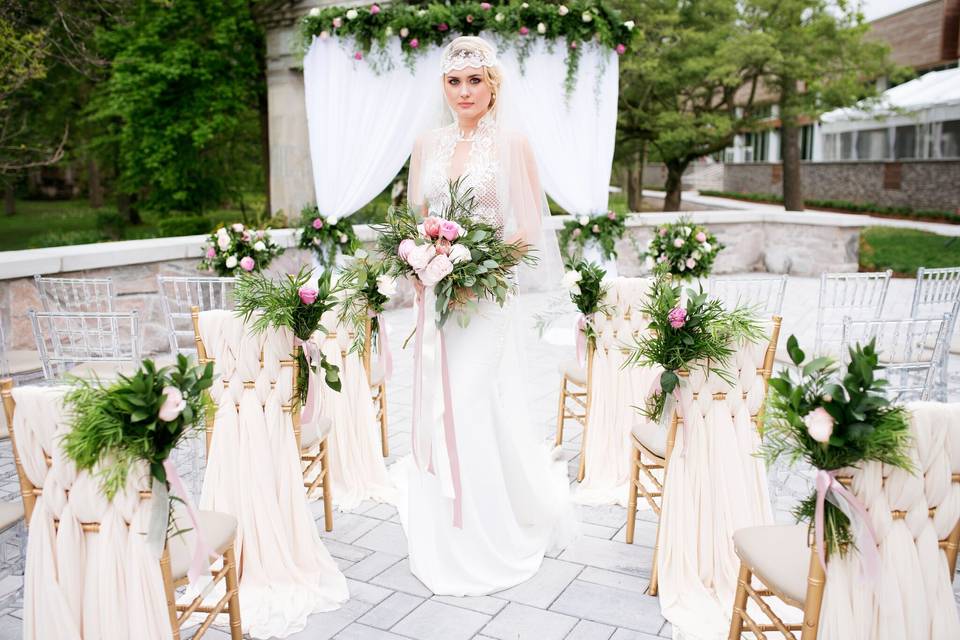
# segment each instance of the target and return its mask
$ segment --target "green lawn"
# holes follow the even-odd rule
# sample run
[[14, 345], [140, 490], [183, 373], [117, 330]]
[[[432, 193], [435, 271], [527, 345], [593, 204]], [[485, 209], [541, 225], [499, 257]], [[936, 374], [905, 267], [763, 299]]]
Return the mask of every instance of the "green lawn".
[[860, 268], [864, 271], [872, 271], [890, 269], [899, 274], [913, 276], [919, 266], [935, 268], [960, 266], [960, 237], [949, 237], [916, 230], [885, 227], [869, 227], [864, 229], [861, 235], [860, 256]]

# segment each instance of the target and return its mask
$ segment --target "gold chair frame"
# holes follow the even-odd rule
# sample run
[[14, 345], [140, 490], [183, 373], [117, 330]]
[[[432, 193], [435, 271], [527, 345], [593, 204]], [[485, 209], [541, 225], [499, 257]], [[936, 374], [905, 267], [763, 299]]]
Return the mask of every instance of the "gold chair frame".
[[[280, 406], [282, 411], [291, 415], [295, 440], [300, 457], [306, 495], [309, 500], [315, 490], [320, 487], [324, 511], [324, 525], [327, 532], [333, 531], [333, 521], [332, 491], [329, 476], [329, 458], [328, 435], [320, 439], [317, 452], [313, 453], [301, 447], [301, 419], [299, 411], [299, 399], [294, 388], [290, 402]], [[200, 310], [198, 306], [193, 306], [191, 312], [199, 364], [215, 363], [215, 359], [208, 357], [199, 329], [199, 318]], [[295, 387], [299, 372], [299, 358], [301, 347], [296, 345], [290, 359], [280, 361], [281, 368], [289, 366], [292, 370], [292, 380]], [[206, 420], [206, 454], [209, 455], [215, 422], [215, 415], [210, 414]], [[254, 382], [244, 382], [245, 388], [254, 388]], [[309, 479], [319, 465], [319, 471], [313, 479]]]
[[577, 478], [578, 482], [582, 481], [585, 475], [585, 457], [587, 433], [591, 406], [591, 397], [593, 370], [594, 345], [593, 340], [588, 340], [586, 350], [586, 379], [583, 385], [575, 381], [565, 373], [562, 376], [558, 408], [555, 446], [562, 446], [564, 428], [566, 420], [571, 419], [581, 423], [582, 429], [579, 466]]
[[[388, 428], [387, 397], [386, 377], [384, 377], [378, 385], [371, 384], [372, 397], [376, 407], [376, 418], [380, 428], [381, 436], [382, 454], [384, 458], [389, 457]], [[364, 369], [368, 382], [372, 382], [372, 319], [367, 316], [364, 328], [364, 344], [362, 359]], [[382, 349], [377, 349], [379, 354]]]
[[[810, 558], [805, 599], [802, 603], [790, 598], [774, 586], [766, 583], [744, 559], [740, 557], [740, 568], [728, 640], [738, 640], [744, 632], [753, 633], [755, 638], [766, 640], [766, 631], [779, 633], [785, 638], [798, 640], [793, 631], [801, 631], [800, 640], [816, 640], [825, 587], [826, 575], [820, 563], [815, 544], [810, 544]], [[955, 575], [958, 547], [960, 543], [960, 518], [948, 537], [938, 543], [944, 549], [950, 579]], [[786, 623], [776, 615], [764, 598], [775, 597], [789, 605], [804, 611], [802, 623]], [[747, 612], [748, 597], [757, 605], [770, 622], [758, 624]], [[891, 510], [892, 519], [905, 519], [907, 511]], [[847, 486], [852, 482], [852, 477], [838, 477], [838, 481]], [[960, 484], [960, 474], [954, 473], [951, 478], [953, 483]], [[763, 588], [758, 589], [753, 586], [754, 581], [761, 583]], [[935, 507], [929, 510], [931, 519], [936, 511]]]
[[[657, 564], [659, 548], [660, 517], [664, 487], [667, 477], [669, 463], [675, 443], [677, 430], [682, 419], [675, 410], [671, 418], [666, 440], [665, 455], [661, 457], [647, 447], [632, 434], [631, 471], [629, 486], [625, 540], [627, 544], [634, 544], [638, 495], [642, 494], [644, 498], [658, 517], [650, 582], [648, 591], [649, 595], [656, 596], [658, 591], [658, 571]], [[762, 436], [762, 418], [769, 379], [772, 373], [782, 320], [781, 316], [774, 315], [772, 319], [772, 327], [762, 366], [757, 372], [763, 379], [764, 400], [756, 414], [751, 419]], [[652, 484], [652, 488], [648, 488], [640, 479], [641, 471]], [[720, 392], [712, 394], [715, 400], [725, 398], [727, 393]], [[662, 470], [664, 479], [658, 480], [653, 470]], [[678, 375], [683, 378], [688, 377], [689, 371], [679, 371]], [[643, 458], [649, 458], [651, 462], [646, 462]]]
[[[172, 579], [169, 548], [165, 543], [160, 565], [173, 640], [180, 640], [181, 629], [195, 613], [203, 613], [208, 615], [193, 636], [195, 640], [201, 638], [213, 623], [217, 615], [226, 610], [229, 620], [231, 640], [242, 640], [241, 622], [239, 604], [237, 571], [233, 539], [226, 548], [216, 550], [223, 560], [221, 568], [212, 574], [213, 584], [225, 580], [225, 594], [214, 606], [203, 606], [204, 591], [189, 603], [177, 604], [175, 590], [188, 584], [188, 578]], [[6, 417], [11, 428], [9, 433], [23, 501], [25, 523], [28, 528], [37, 498], [43, 494], [43, 488], [33, 485], [24, 471], [19, 455], [13, 425], [16, 404], [12, 394], [13, 380], [8, 378], [0, 381], [0, 392]], [[82, 522], [81, 527], [84, 532], [100, 532], [100, 522]], [[151, 491], [140, 491], [140, 500], [148, 500], [153, 496]], [[52, 458], [46, 455], [46, 462], [48, 469], [52, 464]], [[54, 526], [59, 527], [59, 521], [55, 519]]]

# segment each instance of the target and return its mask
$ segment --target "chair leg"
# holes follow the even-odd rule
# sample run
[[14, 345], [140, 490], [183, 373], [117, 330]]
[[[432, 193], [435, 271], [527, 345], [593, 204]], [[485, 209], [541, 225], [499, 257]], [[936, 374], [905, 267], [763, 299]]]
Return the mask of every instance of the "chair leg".
[[635, 446], [632, 446], [631, 460], [630, 465], [630, 477], [628, 487], [629, 494], [628, 495], [627, 516], [625, 540], [627, 544], [633, 544], [635, 531], [635, 523], [637, 507], [638, 491], [637, 484], [639, 480], [640, 450]]
[[577, 481], [582, 482], [585, 476], [585, 458], [588, 432], [589, 412], [589, 403], [588, 408], [585, 410], [583, 424], [581, 439], [581, 445], [579, 467]]
[[232, 543], [229, 548], [224, 552], [224, 561], [227, 565], [227, 572], [225, 578], [227, 591], [231, 594], [228, 604], [228, 611], [231, 640], [242, 640], [242, 633], [239, 603], [238, 584], [237, 570], [234, 550], [234, 546]]
[[741, 561], [739, 575], [728, 637], [728, 640], [739, 640], [743, 629], [743, 620], [742, 615], [746, 609], [748, 595], [746, 588], [752, 578], [751, 572], [746, 564]]
[[170, 620], [173, 640], [180, 640], [181, 636], [178, 621], [178, 615], [176, 607], [176, 596], [171, 573], [169, 549], [165, 547], [160, 560], [161, 573], [163, 578], [165, 594], [167, 602], [168, 613]]
[[812, 546], [811, 550], [804, 607], [804, 612], [801, 635], [801, 640], [816, 640], [818, 634], [820, 614], [824, 592], [826, 576], [815, 550]]
[[388, 429], [387, 412], [386, 383], [379, 386], [378, 399], [380, 407], [380, 425], [382, 445], [382, 454], [384, 458], [389, 457]]
[[561, 446], [563, 437], [565, 407], [567, 391], [567, 380], [566, 376], [563, 376], [559, 398], [559, 403], [557, 417], [557, 424], [556, 431], [555, 446]]
[[654, 550], [652, 558], [652, 562], [650, 583], [648, 589], [648, 595], [656, 597], [658, 594], [659, 583], [658, 568], [659, 542], [659, 523], [658, 521], [657, 534], [657, 540], [655, 540]]
[[332, 497], [330, 475], [328, 451], [329, 451], [328, 440], [324, 439], [320, 444], [321, 449], [318, 454], [321, 458], [321, 473], [323, 474], [322, 487], [324, 510], [325, 531], [329, 532], [333, 530], [333, 526]]

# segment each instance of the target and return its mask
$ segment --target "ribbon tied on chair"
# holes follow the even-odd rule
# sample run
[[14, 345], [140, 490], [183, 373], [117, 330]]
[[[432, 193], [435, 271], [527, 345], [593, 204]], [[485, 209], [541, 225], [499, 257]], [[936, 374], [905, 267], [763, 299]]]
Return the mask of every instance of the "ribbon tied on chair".
[[[838, 471], [821, 470], [817, 473], [815, 482], [816, 490], [816, 502], [814, 522], [815, 528], [815, 542], [821, 567], [826, 571], [826, 560], [824, 536], [825, 532], [824, 518], [825, 510], [825, 500], [828, 500], [840, 509], [849, 519], [854, 533], [857, 548], [860, 553], [864, 577], [872, 584], [876, 584], [879, 577], [880, 557], [877, 545], [877, 537], [865, 506], [845, 487], [836, 478]], [[854, 512], [860, 522], [854, 521]]]

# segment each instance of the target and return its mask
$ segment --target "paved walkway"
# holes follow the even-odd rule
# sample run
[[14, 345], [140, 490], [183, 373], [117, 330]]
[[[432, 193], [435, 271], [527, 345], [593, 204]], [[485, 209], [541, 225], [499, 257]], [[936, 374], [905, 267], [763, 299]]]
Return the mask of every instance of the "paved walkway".
[[[392, 639], [453, 640], [475, 638], [555, 640], [650, 640], [671, 636], [671, 627], [660, 615], [658, 600], [645, 594], [651, 566], [655, 521], [650, 511], [640, 512], [635, 545], [624, 544], [625, 510], [620, 506], [579, 507], [585, 535], [573, 546], [545, 560], [540, 572], [530, 581], [509, 590], [484, 597], [458, 598], [433, 596], [409, 571], [404, 537], [394, 507], [367, 502], [350, 513], [336, 513], [334, 531], [322, 537], [349, 580], [352, 599], [339, 611], [311, 616], [307, 629], [291, 637], [298, 639], [388, 640]], [[410, 356], [399, 349], [400, 336], [406, 336], [413, 324], [409, 309], [387, 313], [395, 348], [396, 369], [389, 391], [391, 461], [409, 452], [410, 383]], [[552, 438], [559, 380], [555, 364], [569, 356], [572, 347], [550, 345], [536, 339], [531, 327], [528, 343], [533, 374], [531, 405], [545, 438]], [[803, 345], [812, 342], [818, 280], [798, 277], [789, 281], [785, 302], [782, 341], [795, 332]], [[810, 489], [802, 475], [773, 472], [770, 479], [778, 520], [790, 521], [789, 509]], [[913, 282], [897, 280], [892, 283], [886, 316], [907, 314]], [[19, 490], [9, 452], [0, 461], [0, 498], [15, 498]], [[19, 609], [9, 606], [0, 612], [0, 640], [20, 638]], [[578, 463], [579, 431], [570, 424], [563, 450], [569, 461], [572, 479]], [[215, 629], [207, 638], [226, 640], [228, 635]], [[960, 370], [960, 361], [955, 355], [954, 370]], [[16, 578], [7, 581], [6, 587], [15, 586]]]

